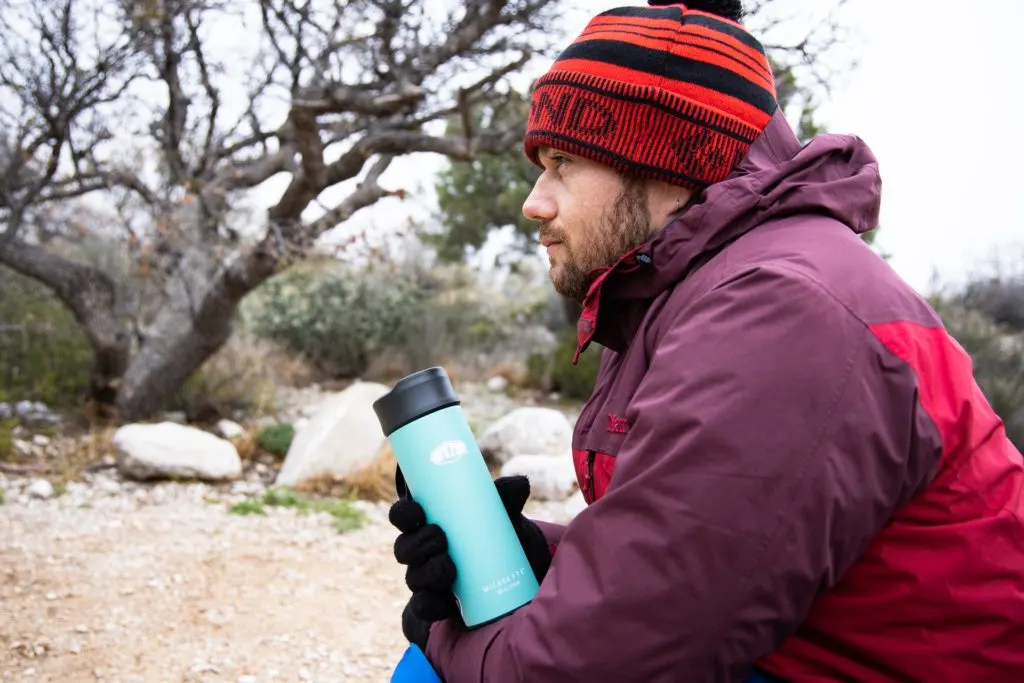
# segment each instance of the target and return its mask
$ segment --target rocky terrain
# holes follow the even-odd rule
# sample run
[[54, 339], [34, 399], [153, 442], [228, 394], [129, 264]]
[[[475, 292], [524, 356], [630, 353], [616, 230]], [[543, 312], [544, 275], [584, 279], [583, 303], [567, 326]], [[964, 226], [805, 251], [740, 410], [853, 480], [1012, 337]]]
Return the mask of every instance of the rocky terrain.
[[[0, 505], [0, 681], [229, 681], [233, 683], [264, 683], [272, 681], [386, 681], [405, 646], [398, 619], [408, 593], [391, 552], [395, 531], [387, 522], [387, 502], [356, 501], [342, 510], [293, 505], [294, 501], [259, 506], [259, 514], [242, 514], [269, 489], [267, 474], [250, 468], [240, 479], [215, 483], [125, 480], [109, 462], [56, 490], [34, 476], [0, 475], [5, 504]], [[468, 389], [467, 416], [477, 425], [489, 425], [521, 404], [500, 391], [480, 387]], [[531, 501], [528, 514], [565, 523], [578, 509], [574, 500]], [[303, 395], [297, 404], [313, 405], [315, 397]]]

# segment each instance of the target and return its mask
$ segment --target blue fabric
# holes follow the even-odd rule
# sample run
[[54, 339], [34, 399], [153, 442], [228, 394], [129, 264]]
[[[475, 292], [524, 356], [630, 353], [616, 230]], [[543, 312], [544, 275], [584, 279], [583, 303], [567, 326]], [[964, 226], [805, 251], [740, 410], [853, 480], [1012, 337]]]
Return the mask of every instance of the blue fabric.
[[[416, 645], [410, 644], [397, 665], [390, 679], [390, 683], [442, 683], [426, 657]], [[755, 669], [748, 674], [743, 683], [782, 683], [779, 679], [765, 675]]]
[[391, 683], [443, 683], [437, 675], [429, 661], [420, 649], [415, 644], [410, 644], [397, 665], [390, 679]]

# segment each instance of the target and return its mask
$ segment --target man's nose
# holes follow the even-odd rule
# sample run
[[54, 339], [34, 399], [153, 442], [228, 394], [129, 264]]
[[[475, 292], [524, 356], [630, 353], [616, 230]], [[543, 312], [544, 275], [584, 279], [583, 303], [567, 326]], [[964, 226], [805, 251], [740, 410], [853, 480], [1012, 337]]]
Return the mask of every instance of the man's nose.
[[523, 204], [522, 209], [522, 213], [528, 220], [537, 221], [550, 221], [554, 219], [557, 214], [557, 207], [554, 201], [543, 192], [538, 183], [533, 188]]

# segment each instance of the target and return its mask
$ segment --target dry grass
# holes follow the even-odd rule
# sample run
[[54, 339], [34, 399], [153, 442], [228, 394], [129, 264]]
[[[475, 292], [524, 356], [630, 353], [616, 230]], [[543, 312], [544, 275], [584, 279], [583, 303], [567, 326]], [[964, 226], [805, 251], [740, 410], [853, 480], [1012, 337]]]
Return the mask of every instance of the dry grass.
[[257, 447], [256, 439], [249, 429], [243, 434], [235, 438], [228, 439], [235, 447], [238, 453], [240, 459], [244, 461], [252, 459], [256, 453]]
[[381, 448], [370, 465], [345, 477], [343, 484], [349, 496], [372, 501], [381, 501], [394, 500], [397, 494], [394, 481], [397, 461], [389, 442], [385, 440]]
[[372, 462], [367, 466], [344, 477], [325, 475], [310, 479], [294, 488], [308, 494], [338, 498], [354, 498], [373, 502], [394, 500], [397, 496], [394, 479], [397, 461], [389, 444], [386, 440]]
[[229, 417], [233, 411], [240, 409], [252, 415], [264, 415], [274, 409], [276, 391], [279, 386], [301, 387], [310, 384], [316, 377], [315, 371], [301, 356], [290, 353], [272, 342], [254, 337], [243, 330], [235, 333], [189, 380], [179, 395], [180, 407], [193, 417], [206, 412]]

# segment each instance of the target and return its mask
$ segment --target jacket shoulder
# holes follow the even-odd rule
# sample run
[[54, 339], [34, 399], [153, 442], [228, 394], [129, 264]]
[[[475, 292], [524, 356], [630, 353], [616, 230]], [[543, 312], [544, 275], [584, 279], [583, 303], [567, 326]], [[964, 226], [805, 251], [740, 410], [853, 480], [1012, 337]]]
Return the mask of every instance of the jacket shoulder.
[[720, 254], [721, 262], [717, 267], [714, 280], [723, 281], [745, 270], [766, 268], [789, 273], [820, 289], [867, 326], [900, 321], [931, 327], [941, 327], [941, 320], [925, 298], [900, 277], [887, 261], [844, 224], [825, 216], [796, 216], [764, 224], [730, 245]]

